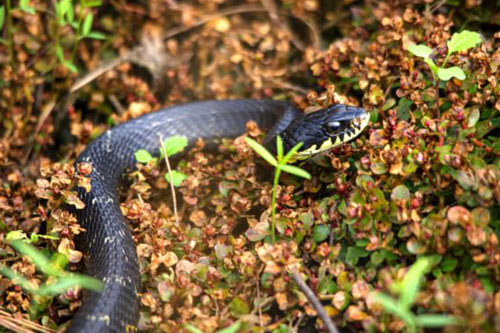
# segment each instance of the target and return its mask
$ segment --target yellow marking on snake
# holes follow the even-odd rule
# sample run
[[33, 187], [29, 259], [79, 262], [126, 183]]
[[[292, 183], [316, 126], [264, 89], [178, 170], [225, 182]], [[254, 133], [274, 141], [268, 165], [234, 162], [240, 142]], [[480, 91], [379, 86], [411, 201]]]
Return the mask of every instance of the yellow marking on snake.
[[331, 137], [324, 141], [319, 148], [315, 144], [303, 151], [298, 152], [289, 160], [290, 164], [298, 160], [305, 160], [318, 153], [328, 150], [341, 144], [349, 141], [359, 135], [364, 129], [368, 125], [369, 119], [369, 115], [367, 114], [360, 118], [356, 118], [352, 120], [352, 123], [358, 125], [359, 129], [351, 125], [350, 128], [354, 130], [354, 133], [344, 132], [344, 138], [342, 141], [339, 136], [340, 135], [335, 136], [335, 142], [333, 142]]

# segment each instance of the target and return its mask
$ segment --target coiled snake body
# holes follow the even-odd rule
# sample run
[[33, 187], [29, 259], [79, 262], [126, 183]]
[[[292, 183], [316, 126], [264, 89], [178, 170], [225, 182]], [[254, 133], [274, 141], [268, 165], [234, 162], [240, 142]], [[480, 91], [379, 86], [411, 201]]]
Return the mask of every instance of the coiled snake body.
[[86, 231], [81, 242], [81, 250], [85, 253], [86, 273], [106, 283], [103, 292], [85, 292], [82, 306], [74, 317], [69, 332], [118, 332], [133, 331], [139, 314], [139, 302], [137, 294], [140, 290], [140, 276], [135, 245], [125, 219], [120, 210], [117, 189], [125, 170], [133, 168], [135, 164], [134, 153], [141, 148], [159, 154], [160, 136], [164, 138], [175, 135], [187, 136], [190, 146], [199, 138], [209, 141], [225, 137], [235, 137], [245, 132], [247, 122], [253, 119], [261, 128], [269, 130], [266, 140], [270, 144], [278, 134], [283, 138], [285, 149], [289, 149], [299, 142], [305, 142], [295, 159], [301, 159], [346, 141], [359, 134], [367, 124], [367, 113], [362, 109], [338, 105], [305, 116], [289, 103], [269, 100], [227, 100], [199, 102], [171, 107], [154, 113], [148, 114], [111, 129], [89, 144], [76, 161], [92, 163], [91, 188], [89, 194], [79, 188], [79, 196], [86, 208], [76, 211], [78, 221]]

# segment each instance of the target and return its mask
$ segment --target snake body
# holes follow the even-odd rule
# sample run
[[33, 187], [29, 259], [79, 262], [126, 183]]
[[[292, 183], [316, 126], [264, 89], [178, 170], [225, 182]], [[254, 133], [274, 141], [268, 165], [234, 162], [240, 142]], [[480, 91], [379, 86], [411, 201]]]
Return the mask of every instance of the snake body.
[[[186, 136], [191, 147], [199, 137], [211, 143], [214, 139], [226, 137], [235, 137], [245, 132], [247, 122], [253, 120], [262, 128], [268, 131], [266, 142], [273, 142], [277, 134], [284, 135], [285, 149], [290, 149], [297, 140], [308, 142], [305, 146], [311, 152], [316, 152], [327, 134], [333, 144], [344, 141], [344, 129], [351, 131], [350, 121], [365, 113], [365, 110], [343, 106], [342, 115], [350, 115], [339, 119], [337, 110], [333, 110], [338, 120], [327, 124], [345, 124], [342, 133], [332, 135], [328, 126], [318, 125], [321, 130], [312, 128], [313, 119], [308, 119], [291, 104], [284, 102], [268, 100], [225, 100], [199, 102], [175, 106], [137, 118], [109, 130], [88, 145], [78, 158], [77, 162], [90, 162], [92, 166], [90, 193], [78, 188], [78, 195], [85, 204], [85, 209], [75, 211], [81, 226], [86, 229], [82, 236], [80, 248], [85, 254], [86, 273], [103, 281], [105, 284], [103, 292], [86, 292], [81, 306], [74, 318], [69, 329], [70, 332], [122, 332], [134, 330], [139, 314], [139, 300], [137, 294], [141, 289], [140, 276], [135, 244], [119, 205], [118, 187], [125, 171], [133, 168], [136, 163], [134, 153], [140, 149], [145, 149], [155, 154], [159, 153], [160, 137], [167, 138], [174, 135]], [[358, 134], [366, 124], [359, 123], [355, 127]], [[327, 118], [319, 120], [325, 122]]]

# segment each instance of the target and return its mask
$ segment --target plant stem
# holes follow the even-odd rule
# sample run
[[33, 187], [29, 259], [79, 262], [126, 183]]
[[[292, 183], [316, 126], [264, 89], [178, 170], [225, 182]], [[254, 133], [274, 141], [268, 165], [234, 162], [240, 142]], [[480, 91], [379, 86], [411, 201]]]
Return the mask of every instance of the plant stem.
[[300, 290], [303, 292], [310, 303], [316, 311], [318, 315], [324, 323], [325, 328], [328, 333], [339, 333], [339, 331], [317, 297], [311, 289], [301, 277], [299, 272], [294, 268], [292, 268], [292, 275]]
[[439, 89], [440, 81], [438, 77], [435, 81], [436, 81], [435, 92], [436, 106], [436, 110], [437, 118], [440, 118], [440, 114], [439, 97]]
[[272, 229], [271, 233], [272, 237], [272, 244], [274, 244], [276, 239], [275, 233], [276, 231], [276, 222], [275, 218], [276, 206], [277, 188], [281, 170], [278, 166], [275, 170], [275, 175], [273, 184], [272, 197]]
[[164, 141], [162, 135], [160, 135], [160, 147], [162, 152], [164, 156], [167, 167], [169, 178], [170, 187], [172, 195], [173, 205], [174, 214], [176, 225], [177, 226], [179, 226], [179, 221], [177, 209], [177, 203], [175, 189], [174, 185], [173, 180], [172, 172], [167, 153], [164, 145]]
[[9, 58], [13, 71], [15, 71], [14, 50], [13, 45], [12, 26], [11, 1], [9, 0], [5, 0], [6, 6], [6, 14], [7, 20], [6, 24], [7, 32], [7, 42], [8, 48]]
[[446, 65], [450, 55], [452, 54], [450, 53], [449, 52], [446, 56], [442, 65], [441, 68], [445, 68]]
[[81, 31], [81, 26], [83, 19], [84, 15], [83, 5], [80, 5], [79, 12], [78, 23], [77, 28], [75, 34], [75, 43], [71, 58], [71, 62], [73, 63], [78, 49]]

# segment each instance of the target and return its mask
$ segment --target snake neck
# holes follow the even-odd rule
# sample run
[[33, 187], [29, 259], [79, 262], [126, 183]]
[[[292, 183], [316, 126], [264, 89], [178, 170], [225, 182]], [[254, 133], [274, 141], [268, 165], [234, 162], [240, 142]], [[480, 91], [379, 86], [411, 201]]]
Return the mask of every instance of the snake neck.
[[284, 111], [280, 118], [276, 122], [272, 128], [268, 131], [265, 139], [263, 142], [264, 147], [274, 155], [276, 156], [277, 152], [277, 136], [279, 135], [283, 143], [284, 153], [288, 152], [293, 147], [290, 142], [292, 137], [291, 133], [293, 132], [293, 126], [292, 124], [303, 117], [303, 113], [293, 106], [289, 105]]

